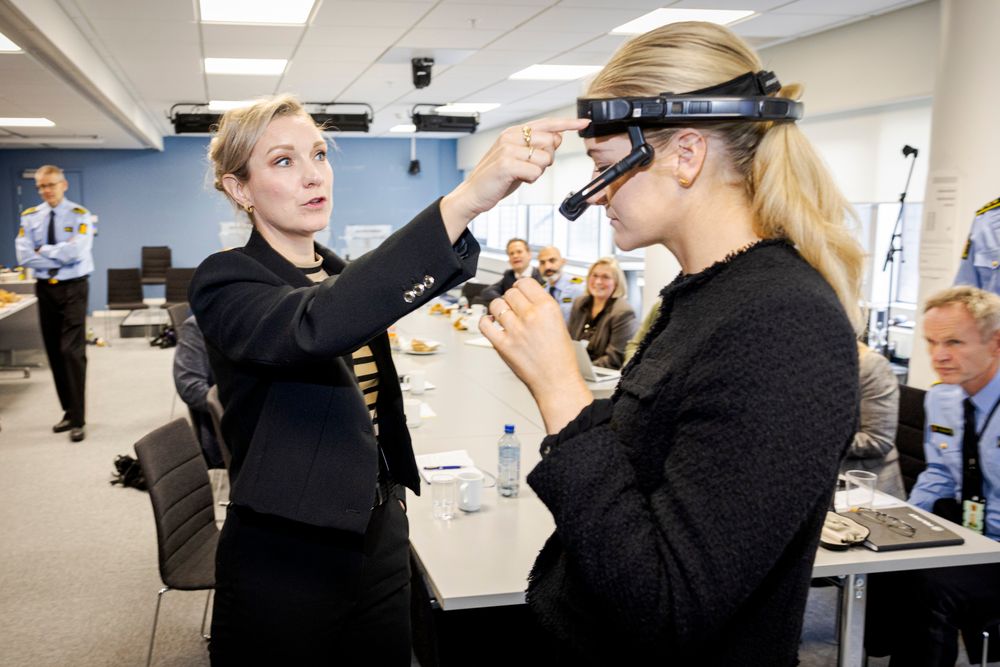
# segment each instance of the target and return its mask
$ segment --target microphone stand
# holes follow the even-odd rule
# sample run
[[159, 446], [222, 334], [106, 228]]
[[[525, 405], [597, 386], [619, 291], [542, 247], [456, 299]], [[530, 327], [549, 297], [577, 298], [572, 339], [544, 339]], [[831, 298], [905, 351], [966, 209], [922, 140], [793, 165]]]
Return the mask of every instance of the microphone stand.
[[902, 225], [905, 209], [905, 202], [918, 151], [908, 146], [904, 146], [903, 153], [905, 157], [913, 156], [902, 194], [901, 192], [899, 199], [899, 209], [883, 267], [883, 273], [892, 266], [889, 272], [889, 287], [886, 314], [886, 334], [884, 347], [880, 352], [891, 361], [892, 354], [889, 343], [889, 329], [891, 325], [891, 309], [895, 297], [894, 288], [898, 287], [894, 280], [896, 271], [895, 260], [895, 254], [900, 253], [900, 264], [905, 262], [903, 255], [903, 242]]

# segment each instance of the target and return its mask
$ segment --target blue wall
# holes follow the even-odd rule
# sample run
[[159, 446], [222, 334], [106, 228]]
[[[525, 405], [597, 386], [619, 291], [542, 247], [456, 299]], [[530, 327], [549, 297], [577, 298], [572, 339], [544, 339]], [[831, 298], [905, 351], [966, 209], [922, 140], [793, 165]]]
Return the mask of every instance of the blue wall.
[[[99, 234], [94, 243], [95, 271], [91, 278], [90, 310], [105, 308], [107, 268], [139, 267], [142, 245], [169, 245], [172, 249], [174, 267], [196, 266], [206, 256], [220, 249], [217, 222], [235, 219], [229, 202], [211, 186], [206, 155], [207, 137], [167, 137], [164, 151], [92, 150], [0, 150], [0, 264], [15, 265], [14, 240], [19, 222], [16, 189], [23, 171], [48, 163], [80, 172], [82, 196], [80, 203], [99, 216]], [[341, 138], [330, 155], [335, 176], [334, 204], [329, 245], [340, 252], [346, 224], [390, 224], [397, 229], [439, 196], [453, 189], [463, 178], [456, 165], [456, 140], [417, 140], [417, 153], [422, 172], [414, 177], [408, 174], [410, 139]], [[24, 207], [40, 202], [33, 190], [22, 193]], [[162, 286], [147, 287], [147, 296], [162, 296]]]

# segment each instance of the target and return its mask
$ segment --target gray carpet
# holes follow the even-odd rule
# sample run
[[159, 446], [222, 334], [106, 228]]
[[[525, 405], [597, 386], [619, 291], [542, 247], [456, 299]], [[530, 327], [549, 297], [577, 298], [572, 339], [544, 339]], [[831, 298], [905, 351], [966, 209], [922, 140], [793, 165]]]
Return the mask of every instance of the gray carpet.
[[[144, 434], [187, 411], [174, 393], [171, 377], [172, 351], [152, 348], [142, 339], [114, 340], [111, 348], [89, 347], [87, 440], [71, 444], [66, 434], [52, 434], [51, 425], [62, 418], [49, 370], [38, 368], [27, 381], [12, 373], [0, 373], [0, 606], [0, 666], [77, 666], [144, 665], [157, 591], [161, 585], [157, 569], [156, 538], [148, 496], [144, 492], [108, 485], [116, 454], [133, 453], [132, 444]], [[206, 648], [198, 633], [205, 596], [196, 592], [172, 592], [165, 595], [153, 664], [192, 667], [208, 664]], [[836, 665], [834, 588], [815, 589], [807, 613], [801, 655], [803, 667]], [[886, 662], [872, 659], [869, 664], [876, 667]]]

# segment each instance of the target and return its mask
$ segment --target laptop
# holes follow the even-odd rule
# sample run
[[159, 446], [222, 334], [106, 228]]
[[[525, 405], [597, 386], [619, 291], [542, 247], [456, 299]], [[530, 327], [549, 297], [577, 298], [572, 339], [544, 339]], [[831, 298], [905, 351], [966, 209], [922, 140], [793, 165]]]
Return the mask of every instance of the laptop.
[[620, 379], [621, 371], [594, 366], [591, 362], [587, 349], [588, 342], [584, 340], [579, 341], [573, 341], [579, 370], [586, 381], [593, 382], [603, 382]]

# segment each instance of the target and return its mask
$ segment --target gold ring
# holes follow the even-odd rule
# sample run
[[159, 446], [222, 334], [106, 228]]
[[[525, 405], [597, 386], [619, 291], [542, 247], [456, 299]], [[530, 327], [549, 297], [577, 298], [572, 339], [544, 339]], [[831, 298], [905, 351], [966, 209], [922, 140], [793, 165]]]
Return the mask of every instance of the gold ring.
[[508, 307], [496, 315], [494, 317], [495, 320], [499, 320], [500, 317], [508, 312], [512, 309]]
[[528, 147], [528, 151], [527, 160], [530, 161], [535, 149], [534, 147], [529, 145]]
[[531, 149], [532, 137], [532, 128], [526, 125], [521, 128], [522, 136], [526, 146]]

